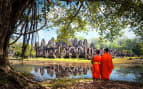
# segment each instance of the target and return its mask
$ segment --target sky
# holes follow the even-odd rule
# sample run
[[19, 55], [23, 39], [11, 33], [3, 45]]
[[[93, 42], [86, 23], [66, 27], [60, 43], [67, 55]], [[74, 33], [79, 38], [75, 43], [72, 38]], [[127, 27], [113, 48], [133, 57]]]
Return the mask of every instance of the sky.
[[[45, 30], [42, 30], [38, 32], [39, 34], [39, 41], [40, 41], [44, 38], [47, 43], [53, 36], [56, 40], [57, 37], [56, 30], [54, 29], [49, 31]], [[81, 32], [76, 34], [76, 36], [83, 37], [87, 39], [87, 40], [91, 40], [93, 38], [98, 38], [99, 36], [97, 32], [95, 31], [88, 31], [87, 33]], [[135, 35], [132, 31], [128, 31], [130, 30], [128, 29], [123, 30], [125, 31], [123, 37], [128, 37], [126, 38], [132, 39], [136, 37]]]

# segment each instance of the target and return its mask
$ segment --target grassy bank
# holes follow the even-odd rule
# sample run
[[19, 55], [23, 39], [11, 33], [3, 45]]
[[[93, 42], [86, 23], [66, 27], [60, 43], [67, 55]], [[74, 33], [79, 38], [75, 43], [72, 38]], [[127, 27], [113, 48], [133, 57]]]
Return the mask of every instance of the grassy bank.
[[[82, 63], [86, 64], [84, 63], [90, 64], [91, 62], [91, 60], [84, 59], [80, 58], [26, 58], [25, 60], [24, 58], [24, 63], [32, 64], [33, 63], [34, 64], [39, 63], [43, 64], [44, 62], [44, 64], [49, 63]], [[140, 57], [124, 57], [122, 58], [113, 58], [113, 63], [116, 64], [143, 64], [143, 60], [141, 59], [138, 58]], [[13, 58], [9, 58], [11, 62], [15, 63], [13, 64], [17, 63], [16, 64], [19, 62], [22, 62], [17, 60], [21, 60], [19, 59]]]
[[120, 58], [113, 58], [113, 63], [116, 64], [139, 64], [137, 63], [142, 64], [143, 63], [143, 59], [140, 57], [124, 57]]
[[79, 58], [27, 58], [23, 60], [32, 60], [36, 61], [34, 60], [39, 61], [48, 61], [61, 62], [75, 62], [79, 63], [77, 62], [84, 63], [90, 63], [90, 60]]

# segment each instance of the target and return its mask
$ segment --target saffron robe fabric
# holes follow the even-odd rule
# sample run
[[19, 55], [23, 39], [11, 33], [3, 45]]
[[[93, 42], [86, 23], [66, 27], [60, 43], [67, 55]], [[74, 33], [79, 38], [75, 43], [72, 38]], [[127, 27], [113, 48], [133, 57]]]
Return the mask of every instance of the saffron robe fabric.
[[101, 57], [102, 56], [98, 55], [94, 57], [93, 56], [92, 63], [93, 61], [92, 68], [92, 78], [95, 79], [100, 79], [100, 74], [101, 76], [100, 71], [100, 67]]
[[113, 66], [112, 59], [111, 55], [107, 52], [103, 54], [101, 58], [101, 79], [104, 80], [109, 80], [110, 75], [112, 72]]

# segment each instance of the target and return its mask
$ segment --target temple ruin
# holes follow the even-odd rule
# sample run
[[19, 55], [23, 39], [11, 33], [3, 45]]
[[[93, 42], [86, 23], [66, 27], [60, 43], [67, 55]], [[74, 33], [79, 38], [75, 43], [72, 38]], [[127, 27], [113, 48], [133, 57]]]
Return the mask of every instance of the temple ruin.
[[[50, 38], [52, 39], [47, 42], [49, 43], [46, 43], [44, 39], [40, 42], [42, 43], [40, 44], [37, 42], [36, 41], [35, 47], [36, 53], [36, 57], [40, 57], [53, 58], [84, 58], [88, 59], [92, 57], [96, 52], [96, 49], [93, 43], [89, 44], [86, 38], [84, 41], [81, 40], [77, 40], [77, 38], [69, 40], [68, 43], [68, 44], [62, 41], [56, 42], [55, 42], [54, 38]], [[103, 54], [103, 50], [101, 50], [101, 54]]]

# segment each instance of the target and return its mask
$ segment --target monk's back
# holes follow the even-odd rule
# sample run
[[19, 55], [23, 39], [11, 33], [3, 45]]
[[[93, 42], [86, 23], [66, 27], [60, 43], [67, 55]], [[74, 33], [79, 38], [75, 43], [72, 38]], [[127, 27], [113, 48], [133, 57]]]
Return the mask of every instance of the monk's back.
[[111, 74], [113, 68], [112, 59], [111, 55], [109, 53], [105, 53], [101, 58], [101, 71], [102, 79], [109, 79], [109, 75]]
[[96, 62], [100, 62], [101, 60], [101, 56], [98, 55], [94, 57], [93, 61]]
[[96, 79], [100, 79], [100, 70], [101, 56], [99, 55], [97, 55], [93, 57], [93, 61], [92, 70], [92, 77]]
[[112, 59], [112, 58], [109, 53], [105, 53], [102, 57], [101, 60], [101, 62], [104, 66], [104, 64], [108, 64]]

